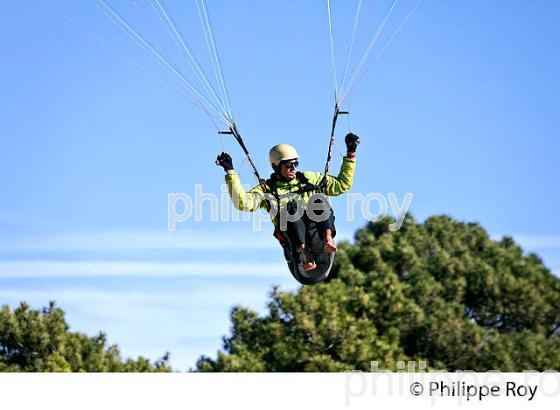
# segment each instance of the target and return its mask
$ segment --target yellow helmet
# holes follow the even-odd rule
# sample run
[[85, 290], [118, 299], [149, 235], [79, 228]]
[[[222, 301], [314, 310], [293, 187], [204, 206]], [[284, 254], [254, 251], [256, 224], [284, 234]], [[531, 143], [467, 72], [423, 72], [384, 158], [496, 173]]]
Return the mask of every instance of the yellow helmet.
[[288, 144], [278, 144], [271, 148], [269, 152], [269, 161], [272, 167], [275, 168], [278, 166], [281, 161], [294, 159], [298, 159], [299, 155], [294, 147]]

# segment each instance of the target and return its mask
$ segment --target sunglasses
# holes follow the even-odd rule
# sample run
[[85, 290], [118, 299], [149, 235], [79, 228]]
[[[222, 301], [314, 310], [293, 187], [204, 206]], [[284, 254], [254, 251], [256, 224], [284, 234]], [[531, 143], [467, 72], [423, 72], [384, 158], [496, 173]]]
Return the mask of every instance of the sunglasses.
[[299, 166], [299, 162], [297, 161], [282, 161], [281, 164], [282, 165], [286, 167], [286, 168], [293, 169], [297, 168]]

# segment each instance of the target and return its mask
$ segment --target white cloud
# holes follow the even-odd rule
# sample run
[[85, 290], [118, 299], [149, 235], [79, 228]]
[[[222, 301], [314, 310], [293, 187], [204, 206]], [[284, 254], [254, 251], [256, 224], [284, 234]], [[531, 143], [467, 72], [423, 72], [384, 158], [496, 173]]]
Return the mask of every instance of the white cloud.
[[525, 249], [560, 249], [560, 235], [532, 234], [501, 234], [497, 233], [490, 236], [492, 240], [496, 241], [500, 241], [504, 236], [508, 236], [514, 238], [515, 242]]
[[[281, 250], [278, 241], [272, 237], [272, 225], [264, 226], [261, 231], [255, 232], [250, 225], [244, 225], [239, 228], [232, 229], [227, 225], [222, 229], [210, 230], [195, 229], [170, 232], [166, 230], [113, 230], [97, 232], [81, 232], [51, 233], [41, 232], [26, 236], [0, 235], [0, 252], [27, 251], [59, 251], [63, 252], [80, 251], [103, 251], [182, 250], [210, 250], [219, 249], [242, 250]], [[350, 232], [338, 230], [337, 240], [350, 240], [354, 235]]]
[[560, 249], [560, 235], [515, 235], [514, 237], [517, 242], [524, 248], [535, 249]]
[[175, 291], [147, 291], [101, 290], [97, 285], [84, 288], [76, 288], [67, 285], [58, 289], [45, 290], [20, 288], [16, 287], [0, 290], [0, 300], [14, 307], [24, 300], [34, 308], [46, 306], [51, 299], [67, 313], [71, 325], [80, 324], [80, 328], [89, 333], [104, 329], [109, 325], [114, 329], [113, 336], [121, 335], [124, 340], [131, 329], [144, 335], [138, 342], [157, 340], [162, 335], [153, 332], [154, 327], [166, 332], [179, 332], [182, 338], [190, 337], [201, 338], [215, 335], [217, 327], [226, 330], [230, 306], [241, 304], [262, 311], [265, 305], [264, 301], [271, 285], [264, 283], [254, 286], [243, 283], [238, 285], [209, 283], [195, 290], [186, 288]]
[[223, 249], [280, 249], [277, 241], [273, 238], [270, 230], [265, 228], [260, 232], [253, 232], [251, 226], [245, 226], [246, 230], [240, 230], [233, 232], [229, 229], [217, 231], [198, 231], [194, 230], [170, 232], [166, 231], [133, 231], [119, 230], [102, 232], [51, 234], [36, 234], [31, 237], [18, 237], [0, 238], [0, 251], [121, 251], [138, 250]]
[[256, 276], [261, 277], [277, 277], [289, 274], [287, 266], [283, 263], [220, 262], [149, 262], [127, 261], [27, 261], [0, 261], [0, 278], [47, 277], [98, 277], [102, 276], [117, 277], [129, 277], [133, 276], [158, 277], [210, 276], [215, 277], [229, 276], [238, 277]]

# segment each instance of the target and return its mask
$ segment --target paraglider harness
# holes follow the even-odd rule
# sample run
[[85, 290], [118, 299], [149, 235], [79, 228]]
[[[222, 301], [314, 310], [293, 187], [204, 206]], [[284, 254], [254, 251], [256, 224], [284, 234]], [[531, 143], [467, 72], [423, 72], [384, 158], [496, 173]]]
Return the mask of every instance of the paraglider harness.
[[[312, 184], [303, 172], [296, 172], [296, 178], [301, 186], [295, 191], [290, 192], [290, 194], [301, 195], [305, 193], [322, 192], [323, 190], [322, 183], [327, 179], [323, 179], [319, 185]], [[280, 196], [277, 189], [277, 176], [274, 172], [266, 182], [267, 192], [273, 195], [278, 205], [278, 210], [280, 207]], [[290, 246], [289, 242], [289, 238], [286, 232], [281, 230], [277, 223], [275, 225], [275, 229], [273, 235], [280, 243], [283, 247]], [[272, 207], [268, 201], [266, 207], [269, 212]]]
[[[279, 242], [283, 250], [284, 256], [292, 274], [297, 281], [304, 285], [309, 285], [321, 282], [327, 278], [333, 265], [334, 253], [325, 254], [321, 252], [323, 244], [316, 239], [320, 238], [317, 227], [310, 225], [306, 227], [306, 233], [311, 234], [311, 251], [318, 267], [309, 272], [305, 273], [301, 271], [298, 254], [293, 242], [290, 238], [287, 232], [281, 230], [279, 224], [275, 224], [273, 235]], [[337, 103], [333, 119], [326, 165], [322, 180], [318, 185], [312, 184], [302, 172], [297, 172], [296, 176], [301, 185], [298, 190], [292, 193], [299, 194], [310, 192], [318, 192], [325, 193], [327, 189], [328, 174], [332, 153], [332, 148], [334, 141], [334, 133], [338, 116], [340, 114], [349, 114], [346, 112], [340, 112]], [[274, 196], [280, 208], [280, 196], [277, 189], [276, 176], [274, 173], [268, 181], [261, 178], [252, 160], [241, 136], [234, 123], [229, 127], [229, 131], [222, 131], [219, 133], [233, 135], [241, 147], [264, 194], [270, 193]], [[264, 203], [265, 209], [270, 213], [273, 205], [265, 198]]]

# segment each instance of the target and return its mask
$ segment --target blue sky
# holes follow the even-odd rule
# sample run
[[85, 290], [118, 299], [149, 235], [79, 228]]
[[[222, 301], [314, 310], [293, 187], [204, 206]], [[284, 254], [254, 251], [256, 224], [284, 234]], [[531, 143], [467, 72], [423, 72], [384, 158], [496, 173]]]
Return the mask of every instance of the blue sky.
[[[204, 113], [177, 96], [178, 84], [153, 57], [131, 41], [90, 2], [34, 1], [7, 3], [0, 18], [0, 87], [2, 91], [0, 118], [0, 303], [15, 306], [22, 299], [39, 308], [54, 298], [66, 312], [71, 328], [91, 334], [103, 329], [126, 356], [143, 354], [155, 359], [169, 349], [175, 369], [190, 368], [200, 354], [213, 355], [228, 327], [229, 308], [238, 302], [264, 313], [267, 294], [274, 283], [288, 290], [298, 286], [285, 269], [277, 245], [266, 228], [255, 234], [249, 222], [185, 222], [173, 233], [167, 231], [167, 197], [172, 191], [193, 194], [197, 183], [207, 192], [219, 195], [223, 174], [212, 162], [223, 147], [240, 165], [242, 152], [229, 137], [220, 138]], [[351, 120], [341, 119], [339, 141], [349, 127], [363, 138], [353, 192], [394, 192], [401, 201], [406, 192], [414, 194], [410, 211], [418, 220], [440, 213], [482, 224], [493, 236], [512, 235], [529, 250], [538, 252], [553, 271], [560, 272], [560, 223], [555, 214], [560, 203], [560, 170], [556, 163], [560, 146], [560, 82], [560, 55], [556, 52], [560, 29], [556, 22], [560, 7], [555, 1], [425, 1], [359, 84], [350, 102]], [[270, 146], [283, 141], [298, 146], [303, 169], [321, 170], [326, 153], [333, 101], [326, 1], [288, 2], [222, 2], [207, 0], [235, 118], [261, 174], [268, 174], [267, 153]], [[212, 73], [193, 2], [167, 1], [167, 5], [210, 77]], [[351, 34], [355, 3], [333, 0], [334, 39], [340, 79]], [[355, 45], [358, 58], [391, 2], [365, 0]], [[150, 34], [129, 1], [109, 2], [149, 39]], [[401, 0], [378, 44], [382, 45], [416, 2]], [[362, 217], [350, 222], [338, 218], [339, 237], [350, 238], [353, 231], [367, 223]], [[255, 182], [246, 163], [239, 172], [245, 183]], [[345, 198], [335, 200], [336, 215], [345, 215]], [[341, 162], [337, 153], [334, 168]]]

